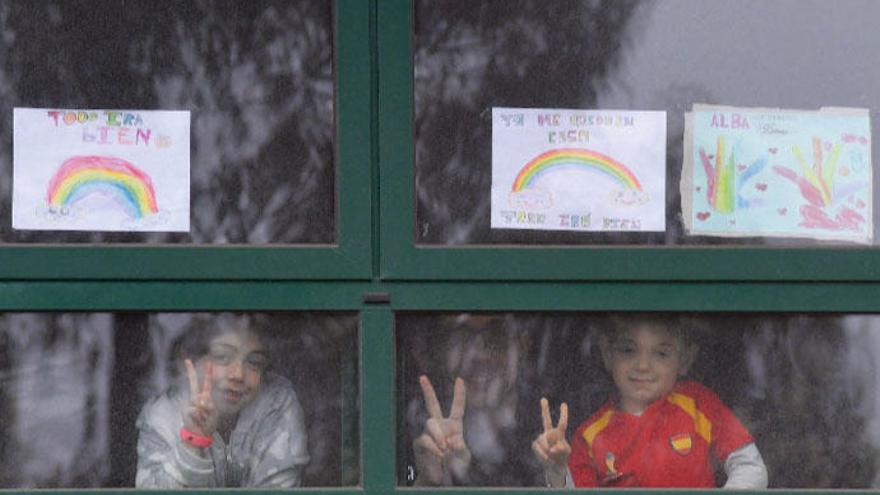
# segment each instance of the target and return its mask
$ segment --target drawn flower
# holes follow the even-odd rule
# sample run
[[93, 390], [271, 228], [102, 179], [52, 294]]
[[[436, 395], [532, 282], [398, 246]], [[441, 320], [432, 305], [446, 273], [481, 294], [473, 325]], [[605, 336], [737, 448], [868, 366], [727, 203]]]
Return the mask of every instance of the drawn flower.
[[[715, 155], [708, 155], [702, 147], [699, 151], [700, 157], [707, 179], [707, 199], [709, 203], [718, 213], [732, 214], [735, 208], [746, 208], [756, 206], [763, 202], [759, 199], [747, 199], [739, 194], [745, 183], [763, 170], [767, 163], [767, 159], [763, 157], [756, 160], [748, 166], [740, 164], [734, 168], [735, 160], [733, 149], [725, 158], [725, 136], [718, 136]], [[761, 191], [766, 190], [766, 184], [763, 188], [757, 187]], [[711, 163], [714, 157], [715, 163]]]
[[[829, 156], [825, 156], [821, 139], [813, 136], [812, 140], [813, 162], [812, 167], [808, 166], [806, 159], [797, 145], [791, 150], [801, 167], [802, 175], [785, 166], [773, 166], [774, 172], [796, 184], [802, 196], [807, 203], [800, 207], [801, 221], [801, 227], [831, 230], [860, 230], [865, 218], [853, 209], [841, 204], [845, 198], [866, 185], [865, 181], [856, 181], [845, 184], [836, 183], [837, 162], [843, 147], [841, 142], [831, 146]], [[834, 212], [830, 211], [837, 205], [841, 205]]]
[[725, 157], [725, 141], [724, 136], [718, 136], [716, 145], [715, 164], [711, 164], [711, 159], [701, 146], [699, 153], [700, 157], [707, 179], [707, 200], [714, 210], [721, 213], [732, 213], [735, 206], [735, 193], [733, 182], [735, 174], [733, 153]]

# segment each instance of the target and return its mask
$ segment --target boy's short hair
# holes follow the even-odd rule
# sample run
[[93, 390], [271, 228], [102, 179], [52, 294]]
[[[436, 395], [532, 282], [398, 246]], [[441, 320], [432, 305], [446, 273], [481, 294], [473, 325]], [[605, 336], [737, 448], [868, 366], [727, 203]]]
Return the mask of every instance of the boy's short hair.
[[624, 331], [639, 325], [647, 325], [661, 327], [680, 340], [685, 348], [697, 344], [695, 330], [691, 317], [674, 313], [654, 312], [630, 312], [626, 313], [614, 313], [609, 315], [605, 324], [601, 325], [600, 332], [601, 336], [610, 342], [614, 342]]

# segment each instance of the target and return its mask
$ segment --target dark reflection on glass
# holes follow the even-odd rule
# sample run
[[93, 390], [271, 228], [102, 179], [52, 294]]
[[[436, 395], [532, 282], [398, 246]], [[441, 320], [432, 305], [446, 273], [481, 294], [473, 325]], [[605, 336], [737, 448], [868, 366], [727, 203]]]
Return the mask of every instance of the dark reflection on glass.
[[[0, 3], [0, 109], [6, 117], [0, 121], [0, 174], [7, 179], [0, 182], [0, 242], [130, 242], [214, 244], [335, 243], [334, 95], [331, 2], [327, 0], [222, 2], [154, 0], [73, 2], [54, 0], [13, 0]], [[11, 230], [12, 166], [12, 107], [84, 109], [170, 109], [191, 111], [191, 229], [189, 233], [124, 233], [20, 231]]]
[[[867, 0], [849, 0], [831, 4], [820, 0], [766, 2], [747, 0], [737, 4], [735, 16], [720, 2], [693, 0], [637, 0], [546, 2], [531, 0], [481, 2], [478, 7], [465, 2], [415, 1], [414, 65], [415, 99], [416, 243], [430, 244], [747, 244], [816, 245], [817, 241], [773, 238], [721, 238], [685, 235], [681, 215], [680, 183], [684, 116], [694, 102], [752, 107], [816, 109], [825, 106], [880, 108], [880, 94], [873, 85], [880, 62], [871, 20], [880, 15], [880, 4]], [[491, 145], [491, 107], [587, 109], [659, 110], [667, 111], [666, 233], [583, 233], [490, 229]]]
[[[562, 401], [569, 405], [567, 440], [574, 444], [574, 431], [615, 393], [615, 386], [601, 359], [600, 334], [631, 328], [637, 314], [562, 314], [540, 313], [462, 314], [410, 314], [399, 315], [396, 324], [399, 410], [398, 477], [399, 485], [490, 486], [546, 486], [543, 468], [532, 452], [532, 441], [543, 431], [540, 398], [547, 397], [555, 424]], [[677, 322], [699, 348], [687, 377], [714, 391], [751, 434], [767, 468], [770, 488], [864, 488], [877, 486], [880, 433], [877, 411], [877, 348], [880, 343], [880, 320], [876, 315], [732, 314], [668, 314], [660, 316]], [[455, 377], [462, 377], [467, 394], [462, 420], [463, 438], [472, 460], [432, 478], [429, 463], [419, 462], [417, 439], [425, 433], [429, 417], [419, 376], [429, 377], [445, 417], [451, 414]], [[726, 483], [725, 470], [716, 468], [716, 487]]]
[[[190, 313], [10, 313], [0, 316], [0, 386], [0, 488], [53, 488], [134, 487], [137, 467], [139, 430], [135, 423], [145, 404], [155, 404], [154, 398], [189, 387], [181, 356], [184, 348], [192, 349], [193, 329], [239, 326], [260, 335], [267, 351], [263, 383], [291, 383], [304, 414], [308, 460], [299, 473], [302, 486], [351, 486], [360, 483], [359, 415], [357, 320], [354, 315], [315, 313], [194, 314]], [[255, 400], [241, 410], [240, 419], [248, 416], [249, 407], [260, 402]]]

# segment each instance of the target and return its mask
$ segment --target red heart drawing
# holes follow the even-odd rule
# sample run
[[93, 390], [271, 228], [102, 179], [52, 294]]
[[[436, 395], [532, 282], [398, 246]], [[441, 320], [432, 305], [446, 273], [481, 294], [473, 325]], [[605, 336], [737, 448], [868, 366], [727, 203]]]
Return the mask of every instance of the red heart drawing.
[[755, 187], [758, 191], [766, 191], [768, 186], [766, 183], [757, 183], [756, 182]]
[[697, 214], [697, 218], [701, 221], [705, 221], [706, 220], [711, 216], [710, 212], [698, 212]]
[[787, 208], [780, 208], [776, 210], [778, 211], [777, 212], [782, 216], [786, 215], [787, 211]]
[[776, 154], [778, 152], [778, 148], [774, 147], [770, 148], [767, 150], [772, 154]]
[[861, 209], [861, 208], [865, 208], [866, 205], [865, 202], [860, 199], [859, 199], [856, 204], [857, 207]]

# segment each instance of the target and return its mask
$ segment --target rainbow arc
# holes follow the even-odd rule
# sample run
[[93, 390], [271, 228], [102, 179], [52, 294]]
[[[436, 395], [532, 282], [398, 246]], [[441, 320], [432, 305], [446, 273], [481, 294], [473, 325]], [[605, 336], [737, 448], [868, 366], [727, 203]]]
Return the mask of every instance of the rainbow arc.
[[76, 156], [65, 161], [56, 172], [50, 181], [47, 189], [46, 200], [50, 207], [64, 208], [94, 194], [108, 195], [115, 200], [130, 218], [138, 219], [158, 212], [155, 191], [149, 176], [129, 162], [118, 158], [99, 156]]
[[613, 158], [598, 152], [586, 149], [565, 148], [550, 150], [539, 155], [532, 159], [520, 170], [513, 183], [512, 192], [519, 192], [534, 185], [542, 177], [551, 173], [572, 168], [591, 170], [602, 174], [610, 178], [625, 189], [641, 192], [642, 187], [638, 179], [628, 167]]

